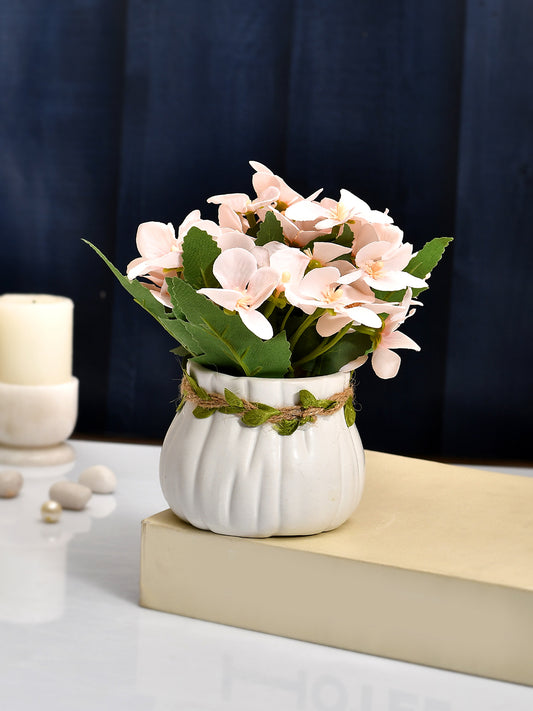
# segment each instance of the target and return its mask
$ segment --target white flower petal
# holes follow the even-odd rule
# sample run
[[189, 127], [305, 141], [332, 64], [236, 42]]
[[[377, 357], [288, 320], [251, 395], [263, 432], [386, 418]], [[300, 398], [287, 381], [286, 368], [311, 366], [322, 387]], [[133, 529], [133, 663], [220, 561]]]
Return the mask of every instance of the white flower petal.
[[322, 337], [328, 337], [337, 333], [345, 326], [352, 321], [351, 317], [341, 314], [332, 315], [325, 312], [317, 321], [316, 326], [317, 333]]
[[372, 223], [383, 224], [389, 224], [393, 223], [393, 219], [386, 213], [380, 211], [374, 210], [370, 210], [369, 212], [363, 215], [365, 219]]
[[226, 289], [208, 288], [203, 288], [198, 290], [198, 293], [205, 295], [212, 301], [229, 310], [235, 310], [237, 301], [241, 299], [243, 295], [240, 291]]
[[234, 248], [241, 248], [251, 252], [255, 246], [254, 240], [249, 236], [237, 231], [229, 231], [221, 234], [217, 239], [217, 243], [220, 249], [223, 251]]
[[249, 285], [247, 290], [248, 302], [251, 307], [256, 308], [264, 302], [272, 293], [276, 287], [279, 279], [277, 271], [269, 267], [262, 267], [255, 272], [250, 280]]
[[258, 337], [264, 340], [269, 340], [273, 335], [273, 327], [263, 314], [258, 311], [252, 309], [238, 308], [237, 310], [244, 325]]
[[159, 222], [152, 221], [143, 223], [138, 226], [136, 237], [136, 242], [139, 253], [145, 259], [150, 260], [161, 256], [170, 251], [173, 244], [175, 244], [175, 233], [172, 225]]
[[290, 205], [285, 211], [285, 215], [288, 219], [298, 221], [313, 221], [321, 217], [325, 217], [327, 214], [327, 210], [326, 210], [318, 204], [307, 200], [301, 200]]
[[348, 208], [353, 215], [358, 214], [371, 212], [370, 207], [366, 202], [359, 198], [349, 191], [345, 189], [340, 189], [340, 198], [339, 203], [341, 203], [343, 207]]
[[360, 367], [367, 361], [368, 357], [367, 355], [362, 355], [346, 364], [340, 368], [340, 372], [350, 372]]
[[272, 171], [263, 164], [257, 161], [249, 160], [249, 164], [256, 172], [265, 173], [270, 174], [268, 175], [273, 175]]
[[313, 269], [304, 276], [300, 284], [300, 292], [305, 297], [320, 299], [323, 292], [327, 290], [329, 286], [337, 282], [340, 276], [340, 272], [334, 267], [324, 267]]
[[372, 354], [372, 367], [377, 376], [383, 379], [389, 379], [395, 377], [400, 367], [401, 359], [398, 354], [385, 348], [379, 348]]
[[257, 271], [257, 263], [255, 257], [247, 250], [240, 248], [232, 248], [222, 252], [213, 263], [213, 274], [223, 288], [244, 291], [252, 276]]
[[392, 349], [396, 349], [400, 348], [405, 349], [410, 349], [420, 351], [420, 346], [415, 341], [405, 334], [398, 331], [393, 331], [384, 338], [384, 342], [387, 348]]
[[354, 321], [372, 328], [380, 328], [382, 325], [382, 321], [378, 315], [369, 309], [361, 306], [346, 309], [344, 312]]

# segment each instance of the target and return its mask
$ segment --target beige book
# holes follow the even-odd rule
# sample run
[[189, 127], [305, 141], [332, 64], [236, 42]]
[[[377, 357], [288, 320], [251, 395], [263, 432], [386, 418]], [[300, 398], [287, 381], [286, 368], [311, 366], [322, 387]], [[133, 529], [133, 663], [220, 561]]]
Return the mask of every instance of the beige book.
[[367, 482], [361, 504], [348, 522], [337, 530], [312, 536], [260, 539], [223, 536], [192, 528], [167, 510], [146, 519], [142, 525], [140, 604], [153, 609], [385, 657], [524, 684], [533, 685], [533, 479], [490, 472], [368, 451], [367, 456]]

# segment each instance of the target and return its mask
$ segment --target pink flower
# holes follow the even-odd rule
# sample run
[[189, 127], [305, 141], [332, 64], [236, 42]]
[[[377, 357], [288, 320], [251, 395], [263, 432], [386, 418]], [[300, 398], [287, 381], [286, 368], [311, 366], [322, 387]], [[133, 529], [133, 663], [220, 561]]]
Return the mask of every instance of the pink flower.
[[222, 288], [204, 288], [197, 291], [226, 309], [237, 312], [246, 327], [261, 339], [268, 340], [273, 336], [273, 330], [270, 323], [263, 314], [256, 310], [273, 292], [278, 282], [278, 273], [269, 267], [258, 268], [256, 258], [248, 251], [241, 248], [230, 248], [218, 256], [213, 265], [213, 273]]
[[[373, 300], [373, 296], [365, 296], [359, 291], [352, 287], [338, 284], [340, 273], [336, 267], [324, 267], [311, 270], [305, 275], [297, 287], [290, 291], [286, 290], [287, 301], [300, 308], [306, 313], [311, 314], [318, 308], [323, 308], [333, 313], [328, 315], [343, 316], [344, 322], [340, 325], [340, 319], [336, 320], [330, 335], [338, 331], [344, 325], [352, 321], [378, 329], [382, 325], [379, 316], [370, 309], [362, 305], [366, 299]], [[332, 322], [329, 318], [323, 319], [324, 314], [317, 323], [317, 329], [321, 336], [322, 325], [329, 330], [331, 329], [325, 325]]]
[[[400, 367], [401, 357], [391, 349], [409, 349], [420, 351], [420, 347], [411, 338], [397, 330], [406, 319], [415, 312], [409, 308], [414, 303], [411, 299], [411, 290], [408, 289], [401, 303], [392, 314], [387, 317], [381, 331], [378, 336], [378, 341], [372, 356], [372, 367], [377, 376], [386, 380], [395, 377]], [[342, 367], [340, 371], [351, 371], [363, 364], [367, 359], [366, 355], [359, 357]]]
[[127, 275], [131, 282], [135, 277], [148, 275], [152, 272], [160, 272], [164, 269], [174, 270], [182, 266], [180, 244], [176, 238], [174, 229], [171, 223], [166, 224], [158, 222], [145, 222], [138, 226], [136, 238], [137, 247], [141, 257], [130, 262], [127, 267]]
[[229, 207], [230, 206], [222, 203], [219, 207], [218, 214], [219, 225], [222, 230], [229, 229], [233, 231], [245, 232], [249, 226], [248, 222], [244, 218]]
[[401, 246], [403, 238], [403, 233], [401, 229], [394, 225], [390, 224], [373, 224], [357, 220], [355, 225], [350, 225], [354, 233], [354, 238], [352, 246], [352, 252], [354, 255], [363, 247], [373, 242], [384, 241], [389, 243], [390, 247], [397, 248]]
[[142, 257], [132, 260], [127, 267], [127, 275], [130, 281], [140, 276], [151, 278], [155, 275], [158, 279], [164, 273], [175, 277], [175, 270], [182, 266], [182, 247], [184, 238], [192, 227], [196, 227], [207, 232], [213, 236], [217, 236], [220, 232], [219, 226], [214, 222], [201, 219], [200, 210], [195, 210], [187, 215], [185, 219], [178, 228], [178, 237], [175, 236], [175, 230], [171, 223], [149, 222], [143, 223], [138, 227], [136, 239], [137, 248]]
[[392, 223], [392, 219], [388, 214], [371, 209], [368, 204], [347, 190], [343, 189], [340, 192], [340, 198], [339, 203], [329, 198], [324, 198], [320, 203], [304, 200], [289, 206], [285, 214], [289, 219], [298, 221], [302, 220], [306, 221], [313, 220], [317, 221], [315, 227], [319, 229], [330, 229], [361, 218], [369, 222], [384, 223]]
[[351, 262], [343, 259], [338, 259], [340, 256], [351, 254], [351, 249], [334, 243], [326, 242], [316, 242], [312, 249], [307, 249], [303, 251], [311, 258], [312, 267], [316, 267], [335, 266], [342, 275], [347, 273], [353, 271], [353, 266]]
[[393, 246], [387, 241], [379, 241], [367, 244], [358, 251], [355, 257], [356, 270], [348, 273], [341, 278], [341, 283], [351, 283], [361, 277], [370, 287], [380, 290], [392, 291], [404, 289], [409, 286], [422, 288], [427, 286], [425, 281], [402, 270], [408, 265], [412, 255], [412, 245], [407, 243], [397, 247]]
[[292, 246], [299, 247], [306, 245], [312, 240], [322, 235], [327, 234], [328, 230], [316, 230], [312, 223], [307, 223], [303, 222], [297, 223], [287, 218], [285, 214], [272, 207], [262, 207], [257, 210], [258, 218], [263, 222], [267, 211], [273, 212], [276, 218], [281, 224], [284, 238], [287, 243]]
[[[269, 191], [274, 187], [277, 191], [276, 206], [278, 210], [283, 211], [290, 205], [304, 199], [301, 195], [288, 186], [284, 180], [275, 174], [268, 168], [262, 164], [256, 161], [250, 161], [250, 165], [256, 172], [252, 178], [252, 182], [257, 195], [260, 200], [264, 199], [264, 196], [273, 194]], [[320, 194], [321, 190], [320, 188], [307, 199], [313, 200]]]
[[275, 186], [270, 186], [255, 200], [251, 200], [247, 194], [241, 193], [236, 193], [216, 195], [208, 198], [207, 202], [210, 203], [228, 206], [232, 210], [239, 215], [244, 215], [251, 212], [255, 212], [258, 208], [272, 205], [276, 203], [280, 191]]
[[299, 285], [304, 275], [306, 267], [309, 263], [309, 257], [298, 249], [285, 246], [280, 244], [278, 248], [272, 251], [270, 258], [270, 267], [274, 269], [278, 275], [279, 280], [276, 288], [278, 293], [284, 291], [288, 294]]

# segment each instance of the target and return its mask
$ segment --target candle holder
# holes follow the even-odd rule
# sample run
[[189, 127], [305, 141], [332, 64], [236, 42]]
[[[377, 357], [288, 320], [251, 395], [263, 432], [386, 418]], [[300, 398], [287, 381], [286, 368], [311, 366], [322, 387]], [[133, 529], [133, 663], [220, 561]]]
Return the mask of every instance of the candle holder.
[[78, 379], [72, 376], [69, 381], [60, 384], [46, 385], [20, 385], [0, 382], [0, 464], [45, 466], [61, 464], [74, 460], [74, 450], [65, 441], [72, 433], [76, 424], [78, 408]]
[[0, 463], [14, 465], [43, 467], [71, 462], [75, 458], [74, 449], [64, 442], [72, 433], [76, 423], [78, 408], [78, 381], [72, 374], [73, 302], [69, 298], [44, 294], [5, 294], [0, 297]]

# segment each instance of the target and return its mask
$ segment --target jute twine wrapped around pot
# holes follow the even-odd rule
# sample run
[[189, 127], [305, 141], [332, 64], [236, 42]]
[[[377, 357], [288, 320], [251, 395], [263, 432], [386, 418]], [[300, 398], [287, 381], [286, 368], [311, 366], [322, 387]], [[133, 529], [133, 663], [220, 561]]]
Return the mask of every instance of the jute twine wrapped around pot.
[[232, 414], [240, 417], [245, 425], [254, 427], [267, 423], [274, 425], [280, 434], [291, 434], [297, 427], [310, 422], [315, 422], [318, 417], [329, 416], [344, 408], [347, 425], [350, 426], [355, 418], [355, 411], [353, 407], [353, 390], [352, 385], [326, 399], [317, 399], [307, 390], [300, 390], [300, 405], [277, 407], [255, 402], [250, 402], [245, 399], [226, 389], [224, 394], [204, 391], [189, 374], [185, 374], [181, 384], [182, 404], [186, 401], [193, 403], [195, 416], [201, 418], [210, 416], [216, 411], [226, 414]]

